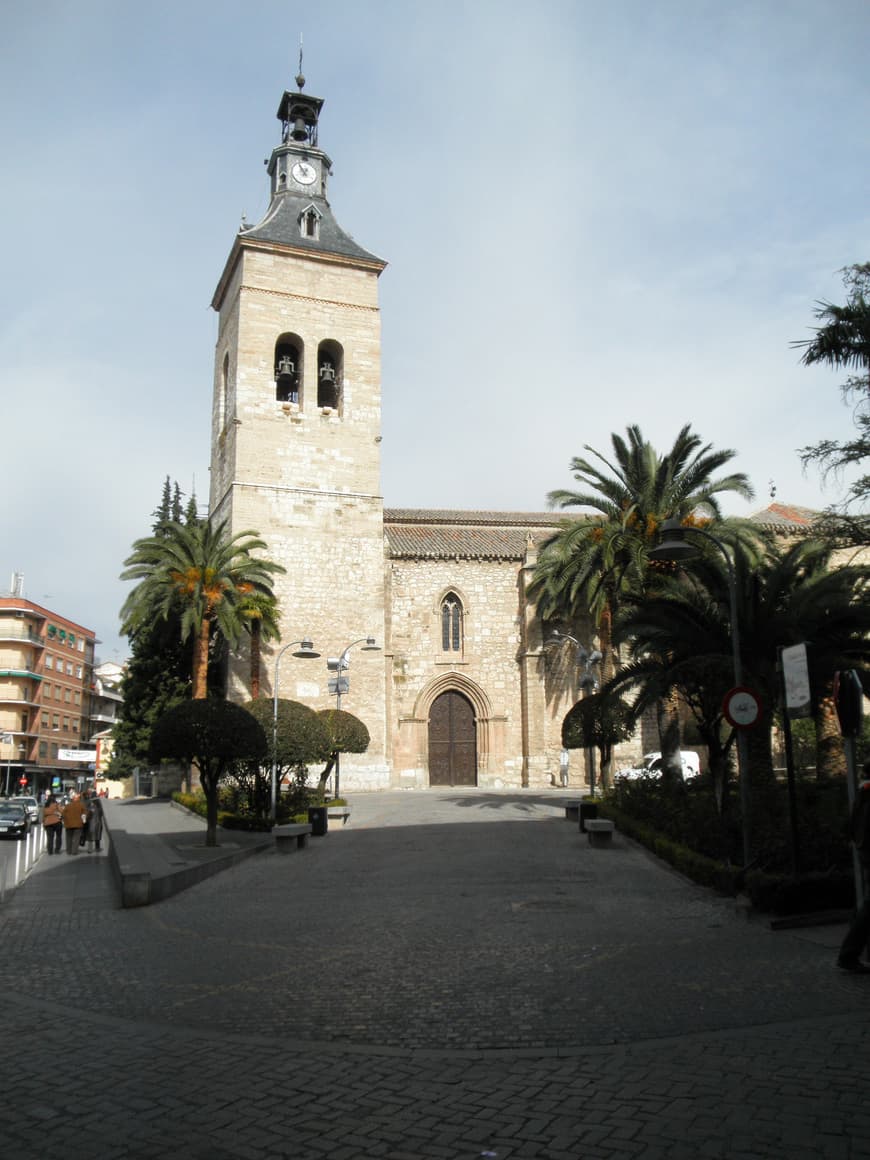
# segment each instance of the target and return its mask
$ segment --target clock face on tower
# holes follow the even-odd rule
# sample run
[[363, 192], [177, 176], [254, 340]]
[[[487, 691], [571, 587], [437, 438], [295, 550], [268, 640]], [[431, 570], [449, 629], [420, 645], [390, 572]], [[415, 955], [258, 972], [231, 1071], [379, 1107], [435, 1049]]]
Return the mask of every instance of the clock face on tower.
[[292, 166], [291, 175], [297, 183], [308, 186], [314, 183], [317, 175], [316, 170], [312, 165], [304, 161], [298, 161]]

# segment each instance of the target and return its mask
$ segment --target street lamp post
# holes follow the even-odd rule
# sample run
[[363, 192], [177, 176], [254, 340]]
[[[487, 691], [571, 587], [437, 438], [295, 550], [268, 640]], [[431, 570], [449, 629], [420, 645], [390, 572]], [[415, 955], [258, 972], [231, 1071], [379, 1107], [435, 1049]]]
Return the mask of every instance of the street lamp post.
[[[381, 651], [381, 647], [377, 645], [374, 636], [368, 636], [354, 641], [345, 647], [338, 657], [328, 658], [327, 663], [328, 671], [336, 673], [335, 677], [329, 678], [329, 692], [336, 694], [336, 711], [341, 710], [341, 693], [349, 691], [349, 678], [342, 675], [349, 665], [349, 651], [358, 644], [364, 645], [361, 651], [366, 652]], [[337, 753], [335, 762], [334, 791], [334, 797], [339, 798], [340, 780], [340, 753]]]
[[[11, 772], [11, 764], [12, 756], [10, 751], [7, 761], [5, 784], [5, 796], [9, 797], [9, 787]], [[0, 737], [0, 741], [11, 746], [13, 745], [14, 739], [13, 734], [9, 733], [3, 733]]]
[[[593, 667], [598, 666], [603, 658], [603, 653], [597, 649], [589, 650], [573, 636], [553, 630], [548, 640], [548, 644], [560, 645], [567, 641], [574, 646], [575, 658], [578, 668], [582, 668], [579, 684], [584, 696], [594, 691], [598, 686], [598, 681], [592, 671]], [[595, 791], [595, 759], [594, 746], [587, 746], [587, 758], [589, 766], [590, 796], [594, 797]]]
[[275, 658], [273, 688], [273, 726], [271, 780], [271, 819], [273, 826], [277, 816], [277, 727], [278, 705], [278, 681], [280, 660], [286, 651], [295, 646], [299, 646], [293, 654], [296, 657], [314, 659], [322, 655], [314, 650], [313, 643], [310, 639], [304, 637], [301, 641], [291, 642], [280, 649]]
[[[698, 549], [686, 541], [686, 536], [690, 534], [699, 536], [712, 542], [719, 550], [726, 564], [729, 594], [733, 676], [735, 687], [743, 686], [743, 676], [740, 639], [736, 576], [734, 562], [724, 543], [708, 530], [693, 526], [685, 526], [677, 518], [664, 520], [660, 528], [661, 542], [647, 553], [650, 559], [680, 561], [696, 555]], [[747, 740], [745, 728], [737, 728], [737, 747], [740, 797], [742, 817], [742, 835], [744, 868], [749, 866], [751, 852], [749, 811], [750, 807], [749, 766]]]

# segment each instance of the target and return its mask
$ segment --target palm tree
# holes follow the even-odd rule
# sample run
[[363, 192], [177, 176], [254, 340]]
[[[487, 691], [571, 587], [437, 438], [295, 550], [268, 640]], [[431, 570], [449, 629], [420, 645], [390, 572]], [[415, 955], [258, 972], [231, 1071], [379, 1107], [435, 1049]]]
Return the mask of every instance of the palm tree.
[[[721, 519], [719, 495], [728, 492], [749, 499], [754, 493], [744, 473], [716, 474], [736, 455], [732, 450], [716, 451], [686, 425], [680, 430], [670, 450], [660, 455], [635, 424], [627, 428], [627, 438], [612, 434], [613, 457], [612, 461], [588, 445], [584, 447], [593, 459], [573, 458], [571, 468], [580, 490], [554, 490], [548, 497], [551, 506], [589, 508], [592, 514], [566, 522], [542, 547], [530, 586], [530, 594], [543, 621], [570, 623], [589, 612], [598, 628], [600, 648], [604, 656], [601, 673], [605, 681], [613, 675], [611, 636], [612, 616], [622, 599], [645, 590], [650, 572], [647, 552], [655, 545], [658, 528], [665, 519], [679, 517], [685, 524]], [[662, 739], [663, 752], [676, 752], [678, 741], [671, 730], [670, 740]]]
[[280, 639], [277, 601], [273, 594], [255, 590], [252, 585], [246, 583], [239, 586], [243, 596], [239, 606], [239, 612], [246, 630], [250, 637], [250, 691], [251, 699], [256, 701], [260, 694], [261, 660], [261, 643]]
[[677, 517], [688, 523], [698, 519], [721, 520], [718, 496], [727, 491], [750, 499], [754, 493], [744, 473], [714, 476], [736, 453], [731, 450], [715, 451], [686, 425], [678, 434], [671, 449], [661, 456], [636, 425], [627, 428], [627, 440], [613, 433], [613, 462], [588, 445], [584, 447], [597, 462], [575, 456], [570, 467], [582, 490], [555, 490], [548, 494], [549, 506], [590, 508], [593, 514], [568, 522], [542, 546], [530, 590], [544, 619], [570, 618], [589, 610], [599, 624], [607, 618], [622, 594], [644, 589], [648, 565], [646, 553], [655, 544], [658, 528], [665, 519]]
[[251, 553], [268, 547], [254, 531], [242, 531], [231, 537], [227, 535], [225, 522], [214, 525], [210, 520], [191, 526], [172, 521], [162, 525], [160, 534], [135, 541], [120, 579], [140, 581], [127, 597], [121, 612], [122, 632], [131, 633], [149, 616], [168, 617], [174, 607], [181, 607], [180, 631], [183, 642], [193, 637], [193, 699], [201, 699], [207, 696], [207, 671], [210, 639], [213, 631], [219, 633], [231, 648], [237, 646], [245, 621], [240, 606], [255, 593], [272, 596], [272, 575], [285, 570], [279, 565]]
[[[800, 450], [805, 463], [816, 462], [826, 475], [864, 464], [870, 455], [870, 263], [851, 265], [841, 271], [848, 301], [842, 306], [823, 301], [816, 304], [815, 317], [823, 324], [816, 329], [814, 338], [791, 344], [804, 350], [800, 361], [807, 366], [823, 364], [837, 370], [846, 369], [854, 372], [842, 386], [845, 401], [857, 398], [854, 420], [857, 431], [855, 438], [843, 442], [824, 440]], [[866, 473], [849, 486], [845, 501], [860, 503], [870, 498], [870, 474]], [[866, 543], [868, 532], [866, 515], [837, 530], [852, 533], [857, 542]]]
[[[811, 679], [822, 698], [837, 668], [860, 667], [870, 661], [870, 567], [864, 565], [830, 568], [831, 548], [821, 541], [806, 540], [781, 550], [770, 544], [760, 552], [736, 540], [731, 545], [735, 568], [744, 681], [760, 693], [764, 709], [762, 721], [750, 733], [752, 774], [755, 781], [773, 782], [770, 721], [779, 697], [778, 659], [780, 647], [805, 642], [809, 645]], [[679, 691], [694, 712], [705, 741], [710, 746], [719, 803], [723, 800], [726, 774], [722, 738], [721, 698], [733, 682], [728, 577], [725, 563], [718, 552], [705, 551], [688, 563], [682, 575], [663, 579], [655, 592], [622, 607], [615, 629], [616, 639], [629, 645], [631, 660], [610, 683], [614, 690], [630, 686], [640, 689], [636, 710], [671, 687]]]

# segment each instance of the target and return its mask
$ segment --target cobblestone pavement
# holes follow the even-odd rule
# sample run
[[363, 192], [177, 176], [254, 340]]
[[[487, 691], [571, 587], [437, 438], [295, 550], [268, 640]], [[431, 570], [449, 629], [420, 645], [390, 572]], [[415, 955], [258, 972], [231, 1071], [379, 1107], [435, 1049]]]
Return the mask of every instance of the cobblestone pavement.
[[[351, 823], [291, 855], [262, 854], [152, 908], [119, 911], [104, 858], [50, 859], [0, 909], [0, 953], [5, 989], [0, 1138], [10, 1158], [42, 1158], [92, 1106], [85, 1148], [59, 1143], [72, 1156], [214, 1160], [295, 1160], [532, 1158], [627, 1157], [870, 1157], [870, 1113], [863, 1105], [870, 1024], [870, 979], [841, 975], [832, 966], [842, 927], [778, 931], [686, 881], [618, 835], [611, 849], [593, 849], [562, 815], [561, 795], [432, 791], [354, 797]], [[71, 1027], [79, 1030], [78, 1048], [69, 1049]]]

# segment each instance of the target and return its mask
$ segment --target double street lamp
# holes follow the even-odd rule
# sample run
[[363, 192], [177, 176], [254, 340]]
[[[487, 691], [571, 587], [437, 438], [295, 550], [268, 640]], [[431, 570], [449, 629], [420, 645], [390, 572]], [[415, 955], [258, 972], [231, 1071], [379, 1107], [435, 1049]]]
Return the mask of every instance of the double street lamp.
[[[681, 561], [697, 555], [697, 548], [686, 540], [686, 536], [699, 536], [713, 543], [721, 553], [726, 566], [729, 593], [733, 675], [735, 688], [741, 688], [743, 683], [736, 576], [733, 558], [722, 541], [705, 529], [693, 526], [685, 526], [677, 519], [667, 519], [660, 526], [660, 543], [648, 552], [648, 558], [655, 560]], [[744, 867], [748, 867], [750, 859], [750, 794], [748, 748], [745, 728], [737, 728], [737, 742], [739, 785], [742, 817], [742, 835]]]
[[[360, 643], [364, 647], [359, 651], [368, 652], [381, 651], [381, 647], [377, 645], [374, 636], [368, 636], [354, 641], [347, 645], [337, 657], [328, 658], [327, 665], [329, 673], [335, 673], [334, 677], [329, 678], [328, 692], [336, 696], [336, 709], [341, 710], [341, 695], [349, 691], [349, 678], [342, 674], [349, 668], [349, 654], [351, 649]], [[340, 753], [337, 752], [335, 761], [334, 794], [335, 799], [339, 797], [340, 781]]]
[[277, 719], [278, 715], [279, 667], [281, 658], [288, 649], [298, 646], [296, 650], [292, 655], [299, 658], [317, 659], [321, 654], [314, 650], [313, 643], [310, 639], [304, 637], [301, 641], [291, 642], [280, 649], [275, 657], [273, 688], [273, 727], [272, 750], [271, 785], [271, 820], [274, 825], [277, 815]]

